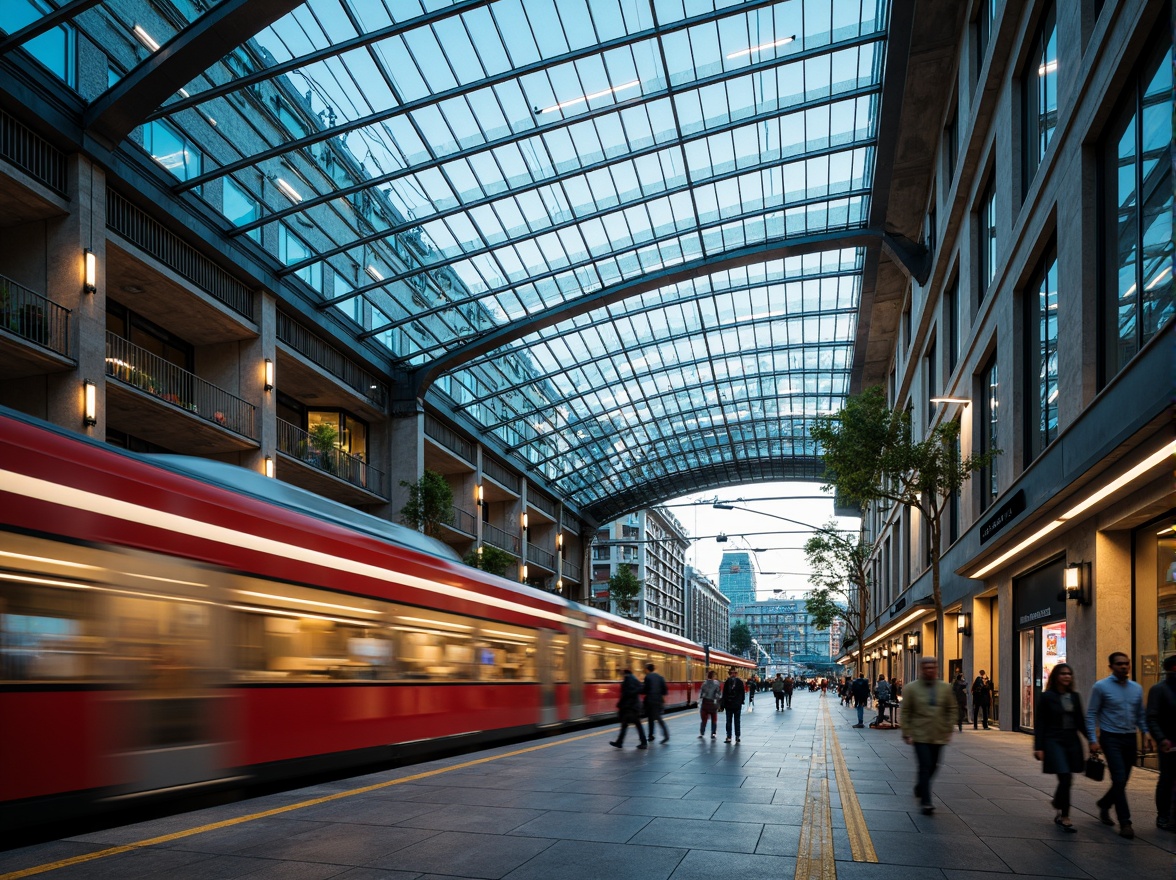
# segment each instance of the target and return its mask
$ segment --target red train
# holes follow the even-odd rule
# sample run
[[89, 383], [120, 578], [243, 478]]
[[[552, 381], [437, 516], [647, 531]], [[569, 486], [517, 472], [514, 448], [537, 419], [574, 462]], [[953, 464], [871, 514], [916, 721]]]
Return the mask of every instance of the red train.
[[[442, 543], [232, 465], [188, 457], [132, 455], [6, 411], [0, 413], [0, 827], [12, 828], [151, 795], [182, 793], [384, 761], [611, 717], [621, 668], [653, 661], [670, 682], [669, 706], [687, 704], [703, 675], [704, 650], [694, 643], [471, 569]], [[712, 651], [711, 665], [750, 667], [749, 661]]]

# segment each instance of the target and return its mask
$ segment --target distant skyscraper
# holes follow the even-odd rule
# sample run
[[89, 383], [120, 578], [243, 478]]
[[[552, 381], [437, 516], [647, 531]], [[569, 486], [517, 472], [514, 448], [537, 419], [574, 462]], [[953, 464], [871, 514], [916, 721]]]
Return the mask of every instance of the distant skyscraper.
[[752, 563], [750, 553], [746, 551], [725, 551], [722, 558], [718, 581], [719, 590], [730, 599], [733, 616], [737, 607], [754, 603], [756, 599], [756, 576]]

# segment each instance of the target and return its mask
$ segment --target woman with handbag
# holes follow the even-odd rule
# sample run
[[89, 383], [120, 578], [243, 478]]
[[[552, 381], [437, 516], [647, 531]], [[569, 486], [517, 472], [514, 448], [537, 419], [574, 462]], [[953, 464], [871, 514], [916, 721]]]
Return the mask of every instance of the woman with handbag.
[[1073, 686], [1073, 671], [1069, 665], [1062, 663], [1053, 668], [1037, 703], [1035, 718], [1034, 757], [1042, 763], [1043, 772], [1057, 775], [1058, 783], [1051, 803], [1057, 811], [1054, 822], [1069, 834], [1077, 831], [1069, 818], [1071, 785], [1074, 773], [1082, 773], [1084, 769], [1084, 748], [1078, 736], [1086, 737], [1085, 716], [1080, 696]]
[[711, 739], [716, 738], [717, 726], [717, 713], [721, 688], [721, 684], [717, 681], [715, 671], [709, 670], [707, 680], [702, 684], [699, 694], [701, 720], [699, 738], [704, 738], [706, 724], [709, 717], [711, 725]]

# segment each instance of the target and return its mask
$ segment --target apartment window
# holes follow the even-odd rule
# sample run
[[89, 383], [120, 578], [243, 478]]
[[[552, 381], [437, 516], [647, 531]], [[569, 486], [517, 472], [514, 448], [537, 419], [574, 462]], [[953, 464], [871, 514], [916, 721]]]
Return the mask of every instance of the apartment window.
[[160, 120], [147, 122], [143, 127], [144, 149], [161, 165], [180, 180], [185, 181], [198, 176], [202, 173], [203, 154], [190, 138], [170, 123]]
[[1101, 381], [1109, 381], [1172, 319], [1174, 308], [1172, 271], [1173, 265], [1172, 217], [1173, 205], [1172, 172], [1169, 156], [1172, 132], [1171, 119], [1172, 69], [1166, 62], [1167, 52], [1159, 51], [1148, 55], [1148, 61], [1129, 83], [1125, 100], [1104, 142], [1102, 178], [1104, 212], [1102, 241], [1104, 338], [1102, 348]]
[[930, 426], [935, 414], [936, 406], [931, 403], [931, 398], [938, 396], [937, 349], [934, 339], [928, 346], [925, 358], [926, 396], [927, 422]]
[[[76, 30], [72, 25], [63, 24], [22, 43], [21, 47], [46, 68], [72, 88], [77, 88], [77, 68], [76, 61], [77, 51]], [[4, 0], [0, 5], [0, 30], [7, 34], [12, 34], [41, 19], [55, 9], [42, 0]]]
[[1052, 3], [1044, 14], [1033, 42], [1029, 62], [1022, 76], [1023, 135], [1022, 150], [1024, 164], [1023, 191], [1027, 191], [1050, 142], [1057, 120], [1057, 97], [1058, 63], [1056, 29], [1056, 11]]
[[902, 328], [903, 336], [901, 341], [904, 348], [910, 344], [912, 340], [912, 329], [911, 304], [908, 302], [903, 312], [902, 319]]
[[[362, 325], [362, 296], [350, 296], [334, 304], [334, 308], [357, 324]], [[335, 297], [345, 296], [353, 292], [355, 288], [340, 271], [334, 271], [334, 287], [333, 292]]]
[[[981, 453], [989, 453], [999, 448], [997, 444], [999, 419], [999, 372], [995, 352], [986, 363], [981, 375], [980, 413], [979, 426], [979, 448]], [[979, 480], [981, 508], [987, 508], [999, 495], [995, 462], [982, 469]]]
[[[222, 213], [236, 228], [260, 219], [260, 204], [247, 190], [230, 178], [226, 178], [224, 182]], [[244, 234], [255, 241], [260, 242], [261, 238], [261, 232], [260, 227], [256, 227]]]
[[982, 302], [996, 274], [997, 260], [997, 209], [995, 179], [995, 171], [990, 177], [982, 195], [977, 218], [978, 222], [979, 246], [978, 262], [979, 268], [979, 294], [978, 301]]
[[[959, 536], [960, 514], [960, 497], [961, 491], [958, 487], [950, 495], [948, 510], [948, 546], [955, 543]], [[953, 449], [953, 466], [958, 467], [962, 457], [961, 437], [960, 432], [961, 425], [957, 418], [956, 423], [957, 434]]]
[[945, 290], [943, 300], [943, 318], [947, 340], [947, 350], [949, 374], [953, 372], [958, 362], [960, 325], [959, 316], [959, 279], [957, 274]]
[[944, 149], [946, 165], [946, 178], [945, 191], [949, 189], [954, 176], [958, 154], [958, 120], [957, 99], [953, 94], [951, 116], [944, 130]]
[[[278, 250], [278, 258], [283, 264], [288, 266], [301, 262], [311, 256], [311, 250], [283, 223], [279, 223]], [[322, 293], [322, 262], [314, 262], [298, 270], [295, 274], [316, 291]]]
[[992, 28], [996, 15], [996, 11], [1000, 0], [982, 0], [978, 5], [974, 32], [975, 34], [976, 54], [974, 76], [978, 79], [986, 58], [992, 35]]
[[1058, 300], [1056, 246], [1050, 246], [1024, 297], [1026, 312], [1026, 405], [1025, 409], [1026, 429], [1026, 464], [1036, 458], [1058, 434]]

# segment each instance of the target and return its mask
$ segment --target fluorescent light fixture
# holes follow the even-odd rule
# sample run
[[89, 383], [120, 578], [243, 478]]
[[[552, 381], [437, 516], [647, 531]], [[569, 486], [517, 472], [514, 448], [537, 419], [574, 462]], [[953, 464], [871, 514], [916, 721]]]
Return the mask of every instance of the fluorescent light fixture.
[[[484, 505], [484, 491], [482, 485], [478, 484], [476, 487], [475, 497], [476, 495], [476, 504], [479, 508]], [[478, 547], [479, 553], [481, 552], [481, 547]]]
[[366, 268], [367, 273], [373, 280], [378, 282], [384, 280], [385, 276], [373, 265], [369, 264]]
[[970, 405], [971, 400], [967, 398], [943, 396], [945, 397], [934, 397], [930, 398], [930, 402], [937, 404], [960, 404], [965, 406]]
[[635, 80], [597, 92], [559, 103], [536, 111], [536, 115], [562, 109], [592, 100], [597, 98], [616, 93], [633, 88], [640, 85], [640, 80]]
[[84, 290], [89, 293], [96, 293], [96, 275], [97, 271], [96, 264], [96, 256], [91, 249], [87, 248], [84, 251]]
[[361, 608], [353, 606], [298, 598], [291, 596], [287, 596], [244, 590], [236, 590], [237, 594], [255, 598], [266, 599], [345, 611], [354, 613], [371, 614], [380, 614], [382, 611]]
[[1058, 65], [1057, 59], [1052, 59], [1039, 66], [1039, 76], [1045, 76], [1054, 73], [1056, 73]]
[[524, 511], [522, 515], [522, 527], [524, 531], [528, 530], [529, 526], [529, 518], [528, 513]]
[[779, 40], [762, 44], [732, 53], [725, 56], [729, 60], [734, 59], [745, 55], [749, 55], [755, 52], [761, 51], [785, 45], [795, 40], [795, 35], [793, 35]]
[[266, 477], [273, 478], [274, 476], [274, 462], [272, 457], [266, 455], [264, 462], [264, 473]]
[[1072, 519], [1108, 496], [1176, 454], [1176, 442], [1163, 447], [1143, 461], [1102, 488], [1093, 493], [1084, 500], [1067, 511], [1059, 519], [1063, 521]]
[[93, 426], [97, 424], [96, 407], [96, 384], [87, 380], [83, 382], [84, 400], [84, 411], [83, 422], [85, 426]]
[[264, 361], [264, 390], [269, 391], [273, 390], [275, 382], [275, 371], [273, 359], [266, 358]]
[[525, 563], [522, 567], [522, 576], [523, 580], [526, 580], [528, 576], [528, 567]]
[[297, 204], [303, 202], [303, 196], [296, 191], [288, 182], [281, 178], [275, 178], [275, 184], [289, 199]]
[[146, 48], [152, 52], [158, 51], [161, 45], [137, 23], [133, 27], [132, 32], [136, 39]]

